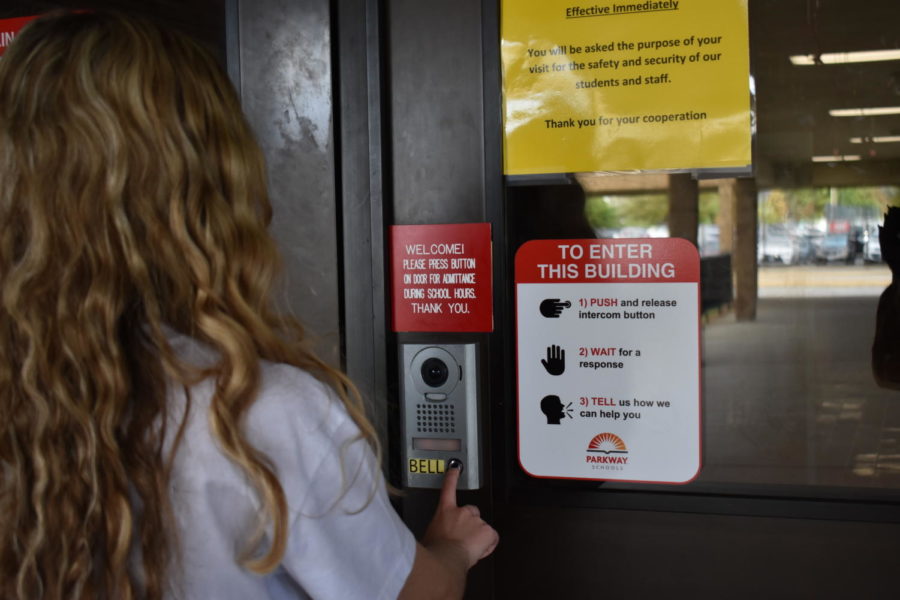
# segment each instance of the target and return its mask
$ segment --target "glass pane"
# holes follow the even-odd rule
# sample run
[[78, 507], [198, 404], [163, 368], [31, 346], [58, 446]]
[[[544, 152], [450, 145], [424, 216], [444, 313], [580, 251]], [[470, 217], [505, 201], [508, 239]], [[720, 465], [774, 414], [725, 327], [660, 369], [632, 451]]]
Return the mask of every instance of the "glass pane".
[[[900, 3], [884, 0], [870, 2], [750, 0], [751, 60], [755, 77], [757, 134], [754, 157], [755, 194], [734, 197], [733, 181], [719, 180], [698, 181], [696, 241], [704, 264], [702, 345], [703, 349], [704, 469], [696, 482], [677, 489], [686, 491], [724, 484], [748, 484], [769, 494], [774, 486], [808, 486], [809, 494], [826, 494], [826, 488], [900, 489], [900, 391], [878, 387], [872, 372], [871, 356], [879, 298], [892, 279], [878, 243], [878, 226], [889, 206], [900, 206], [900, 53], [850, 54], [859, 51], [900, 50]], [[660, 237], [669, 236], [670, 208], [666, 174], [623, 175], [577, 174], [578, 185], [508, 187], [513, 240], [574, 237]], [[752, 237], [755, 254], [738, 258], [738, 246]], [[748, 272], [753, 276], [752, 297], [747, 297]], [[642, 487], [617, 483], [610, 487]]]

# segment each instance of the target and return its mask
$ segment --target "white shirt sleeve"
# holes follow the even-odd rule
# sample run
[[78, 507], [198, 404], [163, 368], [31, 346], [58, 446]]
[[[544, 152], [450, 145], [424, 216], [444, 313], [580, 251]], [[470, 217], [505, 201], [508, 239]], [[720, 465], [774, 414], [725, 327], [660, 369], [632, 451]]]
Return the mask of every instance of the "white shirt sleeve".
[[375, 467], [374, 457], [365, 442], [357, 441], [346, 451], [344, 463], [348, 478], [353, 478], [345, 494], [340, 496], [341, 475], [336, 458], [326, 458], [313, 480], [313, 486], [300, 510], [293, 518], [283, 567], [313, 599], [393, 599], [397, 597], [411, 570], [415, 552], [415, 541], [388, 501], [382, 477]]
[[274, 463], [288, 499], [291, 517], [287, 548], [281, 567], [311, 597], [318, 600], [371, 600], [396, 598], [410, 573], [415, 555], [415, 539], [389, 502], [383, 477], [368, 443], [359, 438], [360, 432], [337, 397], [330, 389], [303, 372], [289, 367], [278, 366], [266, 374], [267, 387], [279, 395], [305, 398], [299, 403], [265, 402], [249, 426], [266, 439], [259, 446]]

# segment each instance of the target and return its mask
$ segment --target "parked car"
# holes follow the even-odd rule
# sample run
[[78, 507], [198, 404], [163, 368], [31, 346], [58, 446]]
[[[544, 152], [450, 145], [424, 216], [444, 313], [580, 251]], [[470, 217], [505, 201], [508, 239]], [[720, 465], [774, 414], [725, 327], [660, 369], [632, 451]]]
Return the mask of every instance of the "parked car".
[[875, 227], [869, 231], [869, 232], [864, 251], [864, 258], [865, 262], [881, 262], [882, 260], [881, 247], [877, 227]]
[[794, 259], [796, 263], [803, 264], [808, 264], [815, 261], [817, 249], [821, 244], [822, 239], [825, 235], [820, 232], [807, 231], [797, 234], [794, 239], [795, 253]]
[[760, 235], [758, 242], [758, 263], [775, 262], [787, 265], [794, 263], [795, 253], [795, 249], [794, 244], [791, 238], [787, 233], [783, 232], [768, 231]]
[[856, 264], [862, 264], [865, 258], [866, 249], [870, 237], [868, 229], [859, 225], [855, 225], [851, 227], [848, 240], [848, 254], [847, 261]]
[[832, 233], [825, 236], [817, 248], [816, 253], [816, 257], [819, 262], [847, 261], [850, 256], [849, 239], [847, 233]]
[[698, 248], [701, 256], [711, 256], [719, 254], [720, 248], [720, 240], [719, 227], [714, 224], [700, 224], [698, 228]]

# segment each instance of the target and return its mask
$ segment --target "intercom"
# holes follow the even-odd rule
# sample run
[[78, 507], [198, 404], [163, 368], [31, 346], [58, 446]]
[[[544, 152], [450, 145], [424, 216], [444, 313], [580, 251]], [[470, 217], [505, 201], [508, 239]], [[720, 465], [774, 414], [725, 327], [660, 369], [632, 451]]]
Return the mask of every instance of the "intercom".
[[406, 487], [440, 488], [449, 462], [455, 460], [460, 461], [462, 468], [458, 485], [459, 489], [477, 489], [481, 486], [478, 420], [477, 344], [401, 344], [401, 393], [403, 421], [403, 482]]

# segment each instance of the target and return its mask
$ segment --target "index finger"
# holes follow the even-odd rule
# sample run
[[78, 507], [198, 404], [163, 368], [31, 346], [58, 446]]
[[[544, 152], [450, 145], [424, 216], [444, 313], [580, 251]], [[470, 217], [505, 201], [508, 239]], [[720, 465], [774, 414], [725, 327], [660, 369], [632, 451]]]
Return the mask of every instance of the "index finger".
[[448, 468], [444, 478], [440, 495], [439, 504], [446, 507], [457, 507], [456, 494], [457, 483], [460, 475], [460, 468]]

